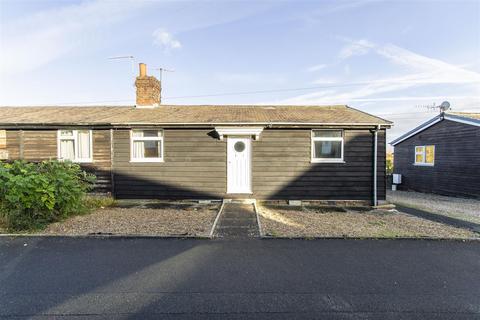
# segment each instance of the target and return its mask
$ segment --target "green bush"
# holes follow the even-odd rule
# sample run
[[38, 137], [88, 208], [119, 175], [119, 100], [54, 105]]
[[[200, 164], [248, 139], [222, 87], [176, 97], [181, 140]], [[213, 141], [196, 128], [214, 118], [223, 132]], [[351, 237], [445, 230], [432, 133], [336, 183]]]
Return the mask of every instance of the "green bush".
[[95, 176], [84, 172], [79, 165], [70, 162], [46, 161], [39, 163], [29, 163], [22, 161], [16, 161], [12, 163], [0, 162], [0, 213], [7, 228], [13, 231], [39, 229], [49, 223], [61, 220], [73, 214], [82, 213], [87, 209], [84, 203], [85, 194], [93, 187]]

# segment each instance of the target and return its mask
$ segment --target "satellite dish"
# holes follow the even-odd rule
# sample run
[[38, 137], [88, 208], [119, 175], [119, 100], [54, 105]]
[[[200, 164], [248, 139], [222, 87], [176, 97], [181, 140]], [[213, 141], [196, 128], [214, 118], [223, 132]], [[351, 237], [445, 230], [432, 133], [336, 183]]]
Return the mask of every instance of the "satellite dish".
[[439, 108], [441, 112], [444, 112], [450, 109], [450, 103], [447, 101], [443, 101], [445, 102], [442, 102]]

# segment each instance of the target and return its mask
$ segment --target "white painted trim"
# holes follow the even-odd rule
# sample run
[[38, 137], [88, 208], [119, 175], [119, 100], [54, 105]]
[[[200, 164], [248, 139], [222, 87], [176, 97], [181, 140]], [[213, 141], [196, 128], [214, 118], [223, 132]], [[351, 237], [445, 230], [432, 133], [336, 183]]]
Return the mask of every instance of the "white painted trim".
[[407, 139], [428, 128], [441, 121], [442, 121], [442, 119], [440, 115], [436, 117], [431, 119], [423, 124], [410, 131], [396, 139], [390, 142], [391, 145], [394, 146]]
[[[414, 147], [414, 161], [413, 165], [418, 166], [428, 166], [433, 167], [435, 163], [435, 145], [430, 145], [432, 144], [428, 145], [419, 145]], [[426, 160], [426, 147], [429, 147], [427, 146], [432, 146], [433, 148], [433, 154], [434, 160], [433, 158], [433, 163], [427, 163]], [[423, 162], [418, 162], [416, 161], [416, 157], [418, 154], [422, 154], [423, 158]], [[418, 152], [417, 153], [416, 148], [422, 148], [422, 152]]]
[[[345, 163], [344, 158], [344, 130], [340, 130], [342, 131], [342, 137], [315, 137], [314, 135], [314, 131], [321, 131], [323, 130], [328, 131], [332, 129], [312, 129], [311, 132], [311, 163]], [[315, 147], [314, 142], [316, 141], [340, 141], [341, 143], [341, 157], [339, 158], [315, 158]], [[340, 129], [335, 129], [338, 130]]]
[[[57, 159], [60, 161], [70, 160], [68, 159], [61, 159], [61, 145], [60, 140], [74, 140], [74, 145], [75, 159], [71, 162], [78, 163], [93, 163], [93, 133], [91, 129], [58, 129], [57, 132]], [[90, 158], [77, 158], [78, 152], [78, 131], [89, 131], [89, 148]], [[72, 139], [66, 138], [62, 138], [61, 131], [72, 131]]]
[[233, 135], [247, 135], [254, 136], [257, 141], [260, 137], [261, 132], [263, 131], [264, 127], [215, 127], [215, 131], [219, 134], [220, 140], [223, 140], [224, 136]]
[[[130, 163], [160, 163], [164, 162], [164, 133], [163, 129], [131, 129], [130, 132]], [[133, 158], [133, 142], [134, 140], [139, 141], [161, 141], [161, 146], [160, 150], [161, 154], [161, 157], [151, 158]], [[143, 131], [141, 130], [146, 130], [161, 131], [161, 136], [157, 137], [133, 137], [133, 131]]]
[[437, 123], [443, 120], [443, 119], [452, 121], [476, 126], [480, 126], [480, 120], [476, 120], [474, 119], [468, 118], [453, 114], [443, 113], [431, 119], [419, 126], [410, 131], [389, 143], [394, 146], [407, 139], [417, 134], [422, 131], [423, 131]]
[[473, 119], [460, 116], [461, 115], [451, 114], [447, 114], [444, 114], [444, 119], [461, 123], [477, 126], [480, 126], [480, 120]]

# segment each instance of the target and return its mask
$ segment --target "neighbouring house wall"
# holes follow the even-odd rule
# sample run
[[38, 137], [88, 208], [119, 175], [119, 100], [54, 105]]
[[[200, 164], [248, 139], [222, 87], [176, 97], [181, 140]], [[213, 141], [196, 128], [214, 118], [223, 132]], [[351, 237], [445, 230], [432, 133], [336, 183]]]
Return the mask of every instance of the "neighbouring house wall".
[[[325, 199], [348, 200], [372, 200], [373, 136], [369, 130], [345, 130], [345, 164], [311, 163], [311, 129], [265, 129], [261, 135], [260, 140], [252, 142], [252, 154], [253, 198], [262, 199]], [[245, 195], [234, 195], [226, 194], [227, 179], [226, 160], [226, 139], [221, 141], [212, 136], [213, 129], [164, 129], [164, 163], [130, 163], [130, 131], [118, 129], [114, 131], [114, 151], [115, 195], [120, 198], [218, 198], [245, 197]], [[379, 132], [378, 165], [378, 200], [385, 200], [385, 130]]]
[[[471, 197], [480, 197], [480, 127], [447, 120], [443, 120], [395, 146], [394, 151], [394, 173], [402, 173], [402, 183], [398, 189], [405, 190], [409, 189], [424, 192]], [[415, 146], [435, 145], [435, 155], [434, 166], [414, 166]]]
[[[53, 159], [57, 159], [57, 130], [7, 130], [7, 150], [9, 155], [8, 160], [13, 160], [22, 159], [28, 161], [39, 161]], [[111, 179], [110, 130], [95, 130], [92, 131], [93, 137], [93, 163], [81, 163], [82, 168], [93, 173], [97, 176], [97, 181], [95, 191], [100, 192], [110, 192], [112, 188]]]

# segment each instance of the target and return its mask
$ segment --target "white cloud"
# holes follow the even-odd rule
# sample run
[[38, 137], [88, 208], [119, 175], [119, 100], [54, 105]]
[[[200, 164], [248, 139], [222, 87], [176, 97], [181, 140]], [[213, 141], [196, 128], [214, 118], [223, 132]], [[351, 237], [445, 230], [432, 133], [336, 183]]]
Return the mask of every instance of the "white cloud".
[[[437, 59], [428, 57], [391, 44], [382, 46], [365, 40], [353, 41], [339, 51], [339, 57], [343, 60], [356, 55], [363, 55], [370, 52], [388, 60], [391, 64], [403, 67], [406, 72], [402, 75], [392, 76], [371, 76], [355, 83], [339, 83], [339, 87], [334, 87], [290, 98], [279, 102], [287, 104], [323, 104], [374, 101], [412, 101], [432, 98], [431, 94], [424, 97], [405, 95], [390, 97], [383, 96], [383, 94], [424, 86], [442, 85], [459, 86], [467, 86], [467, 95], [451, 95], [451, 97], [466, 101], [470, 101], [480, 94], [480, 73], [475, 72]], [[468, 89], [472, 84], [473, 88]]]
[[46, 10], [18, 19], [14, 22], [2, 25], [0, 33], [1, 39], [0, 46], [0, 74], [6, 74], [30, 71], [54, 61], [79, 48], [87, 51], [91, 46], [85, 44], [94, 41], [100, 28], [126, 19], [148, 3], [144, 1], [124, 1], [113, 6], [107, 1], [91, 1], [78, 4], [63, 6], [59, 8]]
[[153, 44], [160, 47], [166, 49], [164, 50], [175, 49], [180, 49], [182, 46], [180, 42], [174, 38], [172, 34], [168, 32], [164, 29], [163, 28], [159, 28], [154, 31], [152, 35], [153, 35], [154, 41], [153, 39]]
[[366, 40], [362, 39], [363, 40], [354, 41], [350, 41], [352, 42], [348, 45], [343, 47], [339, 53], [339, 58], [342, 59], [346, 59], [352, 56], [364, 55], [364, 54], [368, 53], [370, 49], [374, 47], [374, 44]]
[[315, 65], [308, 68], [307, 69], [306, 71], [309, 72], [315, 72], [323, 69], [327, 67], [327, 65], [325, 64], [317, 64], [319, 65]]
[[313, 82], [312, 80], [312, 84], [319, 85], [326, 85], [333, 84], [337, 83], [337, 80], [332, 78], [329, 78], [324, 77], [320, 78], [316, 78]]

